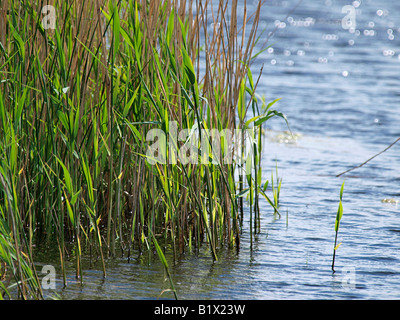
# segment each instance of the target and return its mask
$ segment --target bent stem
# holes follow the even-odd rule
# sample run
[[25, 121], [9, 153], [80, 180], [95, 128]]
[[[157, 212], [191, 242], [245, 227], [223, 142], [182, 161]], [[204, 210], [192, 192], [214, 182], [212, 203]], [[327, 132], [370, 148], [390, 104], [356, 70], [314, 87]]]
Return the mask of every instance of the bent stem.
[[173, 282], [169, 269], [167, 261], [164, 254], [157, 241], [153, 233], [150, 230], [151, 237], [155, 247], [158, 255], [164, 267], [167, 274], [168, 278], [170, 282], [171, 290], [173, 291], [175, 299], [178, 300], [178, 298]]

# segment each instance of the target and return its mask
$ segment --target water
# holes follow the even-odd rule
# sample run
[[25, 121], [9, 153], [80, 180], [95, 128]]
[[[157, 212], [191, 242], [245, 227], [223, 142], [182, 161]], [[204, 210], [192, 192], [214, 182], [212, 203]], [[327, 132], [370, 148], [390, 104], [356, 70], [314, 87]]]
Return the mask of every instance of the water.
[[[219, 262], [214, 264], [206, 247], [198, 254], [185, 253], [174, 266], [170, 259], [171, 271], [179, 298], [184, 299], [400, 299], [400, 206], [380, 202], [385, 198], [400, 198], [399, 143], [366, 165], [339, 178], [335, 175], [363, 162], [386, 147], [400, 136], [400, 2], [386, 0], [372, 1], [303, 1], [283, 24], [283, 20], [298, 1], [273, 1], [266, 2], [259, 27], [272, 30], [276, 22], [280, 27], [270, 40], [272, 48], [262, 54], [252, 68], [256, 73], [264, 62], [263, 77], [258, 90], [270, 100], [282, 97], [276, 108], [287, 115], [292, 131], [301, 134], [296, 143], [281, 143], [274, 138], [288, 128], [280, 118], [269, 121], [265, 139], [263, 179], [268, 179], [277, 161], [279, 173], [283, 178], [281, 198], [282, 217], [275, 220], [267, 203], [262, 202], [262, 228], [250, 251], [249, 236], [245, 227], [240, 252], [225, 250], [221, 252]], [[103, 281], [100, 269], [87, 267], [84, 272], [84, 287], [79, 285], [72, 274], [68, 274], [68, 286], [63, 289], [59, 273], [56, 292], [64, 299], [151, 299], [159, 297], [173, 299], [171, 292], [162, 291], [169, 288], [162, 266], [156, 257], [143, 256], [128, 262], [126, 257], [107, 262], [108, 277]], [[345, 179], [344, 212], [338, 237], [341, 244], [336, 257], [336, 273], [332, 274], [331, 267], [334, 238], [334, 224], [338, 205], [340, 186]], [[356, 29], [351, 32], [342, 28], [342, 7], [350, 4], [356, 9]], [[50, 253], [43, 252], [43, 264], [49, 264]]]

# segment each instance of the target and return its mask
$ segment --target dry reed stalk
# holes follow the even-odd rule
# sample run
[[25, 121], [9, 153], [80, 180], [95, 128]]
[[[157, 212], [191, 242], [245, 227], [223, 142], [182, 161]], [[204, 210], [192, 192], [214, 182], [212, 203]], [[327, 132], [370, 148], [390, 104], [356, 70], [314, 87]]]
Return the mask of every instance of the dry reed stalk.
[[[6, 33], [5, 31], [7, 27], [7, 18], [8, 4], [8, 0], [4, 0], [1, 2], [0, 11], [0, 30], [4, 31], [2, 32], [0, 32], [0, 43], [1, 41], [3, 47], [5, 46], [6, 42]], [[5, 59], [4, 55], [0, 55], [0, 61], [2, 65], [5, 63]]]

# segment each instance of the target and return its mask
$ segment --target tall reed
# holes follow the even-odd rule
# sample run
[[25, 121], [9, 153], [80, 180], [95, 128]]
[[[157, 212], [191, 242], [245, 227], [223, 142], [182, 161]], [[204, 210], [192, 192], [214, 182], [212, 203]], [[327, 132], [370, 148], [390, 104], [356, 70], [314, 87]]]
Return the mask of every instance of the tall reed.
[[[254, 48], [259, 38], [258, 27], [263, 1], [258, 1], [251, 16], [247, 11], [246, 1], [239, 7], [238, 0], [159, 0], [13, 1], [0, 0], [0, 7], [0, 162], [0, 260], [11, 269], [22, 298], [38, 298], [42, 296], [32, 257], [33, 248], [44, 243], [54, 243], [58, 246], [64, 284], [67, 284], [65, 261], [73, 252], [76, 263], [76, 277], [82, 281], [82, 255], [89, 249], [96, 253], [105, 277], [105, 260], [120, 250], [129, 257], [134, 246], [141, 251], [155, 245], [158, 252], [158, 239], [171, 242], [175, 257], [187, 249], [196, 250], [206, 242], [211, 249], [213, 259], [217, 260], [217, 249], [223, 246], [239, 246], [241, 230], [243, 226], [243, 195], [251, 194], [250, 204], [259, 224], [259, 194], [263, 194], [274, 209], [278, 210], [266, 194], [267, 183], [261, 182], [261, 126], [273, 116], [286, 117], [271, 108], [277, 100], [268, 104], [256, 94], [258, 81], [254, 82], [249, 65], [256, 54]], [[250, 159], [244, 163], [224, 163], [223, 159], [231, 157], [235, 148], [225, 136], [220, 137], [219, 143], [209, 143], [209, 157], [200, 164], [187, 161], [176, 151], [186, 147], [196, 127], [201, 129], [198, 143], [217, 141], [211, 130], [238, 129], [251, 131], [252, 150]], [[187, 132], [185, 136], [174, 144], [159, 144], [165, 151], [167, 162], [153, 161], [147, 155], [150, 143], [147, 135], [151, 129], [161, 129], [168, 137], [175, 132]], [[54, 29], [45, 24], [49, 17], [41, 10], [47, 5], [54, 6], [56, 15]], [[200, 159], [200, 154], [192, 154], [188, 157]]]

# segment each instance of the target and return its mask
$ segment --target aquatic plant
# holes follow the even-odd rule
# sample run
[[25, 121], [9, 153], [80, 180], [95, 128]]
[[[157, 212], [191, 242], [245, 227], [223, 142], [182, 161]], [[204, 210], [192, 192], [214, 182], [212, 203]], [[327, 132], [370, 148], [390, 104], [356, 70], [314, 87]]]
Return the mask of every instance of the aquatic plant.
[[[141, 252], [155, 246], [162, 262], [162, 243], [172, 243], [174, 257], [186, 250], [196, 250], [206, 243], [211, 249], [213, 259], [217, 260], [217, 250], [224, 246], [239, 246], [243, 217], [243, 190], [251, 195], [250, 206], [257, 215], [253, 222], [259, 224], [259, 194], [265, 195], [267, 183], [261, 183], [261, 126], [274, 115], [286, 119], [283, 114], [271, 109], [276, 100], [268, 104], [256, 95], [258, 81], [254, 82], [250, 64], [258, 53], [253, 52], [259, 38], [258, 25], [263, 1], [257, 3], [253, 14], [249, 15], [245, 4], [243, 14], [238, 15], [238, 0], [218, 1], [214, 6], [208, 1], [115, 0], [87, 1], [52, 1], [48, 7], [44, 1], [1, 1], [0, 40], [0, 263], [5, 263], [13, 276], [21, 299], [42, 298], [40, 283], [34, 268], [34, 248], [48, 243], [58, 246], [64, 286], [67, 282], [65, 261], [73, 257], [76, 263], [76, 276], [82, 282], [82, 256], [90, 250], [106, 276], [105, 259], [117, 255], [117, 250], [130, 257], [133, 246]], [[237, 129], [250, 132], [251, 148], [245, 162], [223, 163], [240, 146], [231, 144], [227, 136], [200, 135], [213, 129], [219, 132]], [[148, 133], [155, 128], [170, 136], [174, 131], [184, 133], [176, 142], [167, 144], [149, 139]], [[195, 145], [199, 148], [208, 142], [208, 158], [198, 162], [200, 155], [186, 148], [196, 132], [201, 132]], [[146, 152], [156, 142], [168, 161], [154, 161]], [[275, 212], [277, 202], [274, 194], [275, 203], [269, 201]]]
[[342, 243], [337, 244], [337, 237], [339, 229], [340, 223], [343, 213], [343, 208], [342, 201], [343, 195], [344, 183], [343, 181], [340, 192], [340, 199], [338, 209], [336, 216], [335, 225], [335, 237], [333, 253], [332, 262], [332, 271], [335, 272], [334, 267], [336, 252], [339, 247], [341, 244]]

